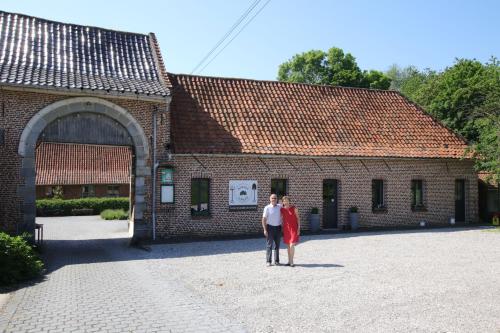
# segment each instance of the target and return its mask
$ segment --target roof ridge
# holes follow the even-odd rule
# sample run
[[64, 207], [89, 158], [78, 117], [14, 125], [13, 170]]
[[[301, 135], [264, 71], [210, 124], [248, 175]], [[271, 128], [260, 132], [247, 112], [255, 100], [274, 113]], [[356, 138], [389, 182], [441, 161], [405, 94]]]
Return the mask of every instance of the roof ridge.
[[144, 33], [140, 33], [120, 30], [116, 29], [112, 29], [101, 27], [89, 25], [70, 23], [54, 20], [44, 18], [37, 16], [14, 12], [9, 12], [2, 10], [0, 10], [0, 14], [3, 14], [21, 16], [26, 18], [30, 18], [46, 22], [61, 24], [69, 26], [76, 26], [88, 28], [93, 28], [103, 30], [120, 33], [133, 35], [137, 35], [141, 36], [148, 37], [148, 34]]
[[358, 90], [374, 92], [394, 93], [398, 91], [392, 90], [387, 90], [370, 88], [338, 86], [323, 84], [302, 83], [296, 82], [290, 82], [274, 80], [263, 80], [247, 78], [227, 77], [210, 76], [187, 74], [181, 73], [179, 74], [168, 72], [169, 75], [177, 76], [190, 77], [202, 78], [213, 79], [226, 80], [241, 81], [245, 81], [261, 83], [281, 84], [292, 85], [297, 85], [317, 87], [321, 87], [337, 89], [354, 90]]

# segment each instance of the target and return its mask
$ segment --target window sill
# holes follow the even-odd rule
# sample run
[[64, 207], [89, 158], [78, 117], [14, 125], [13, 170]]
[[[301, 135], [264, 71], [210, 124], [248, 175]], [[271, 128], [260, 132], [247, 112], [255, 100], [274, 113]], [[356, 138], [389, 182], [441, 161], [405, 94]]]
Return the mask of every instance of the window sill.
[[372, 212], [375, 213], [387, 213], [388, 211], [387, 207], [380, 207], [378, 208], [372, 208]]
[[426, 212], [427, 210], [428, 209], [424, 206], [412, 206], [412, 211], [417, 212]]

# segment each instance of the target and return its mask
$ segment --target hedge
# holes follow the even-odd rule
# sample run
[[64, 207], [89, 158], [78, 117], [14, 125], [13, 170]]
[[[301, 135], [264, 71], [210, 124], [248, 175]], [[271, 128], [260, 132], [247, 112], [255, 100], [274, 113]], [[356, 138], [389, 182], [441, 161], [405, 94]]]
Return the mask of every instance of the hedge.
[[42, 199], [36, 200], [37, 216], [66, 216], [78, 214], [78, 212], [85, 212], [85, 210], [92, 209], [94, 214], [97, 215], [107, 209], [122, 209], [128, 212], [129, 208], [129, 197], [122, 197], [120, 198], [92, 198], [70, 199]]
[[3, 232], [0, 232], [0, 286], [5, 286], [32, 279], [41, 275], [44, 267], [43, 263], [33, 249], [29, 244], [26, 239], [21, 236], [11, 236]]
[[115, 210], [109, 209], [102, 211], [100, 215], [102, 219], [107, 220], [127, 220], [129, 217], [127, 212], [121, 209]]

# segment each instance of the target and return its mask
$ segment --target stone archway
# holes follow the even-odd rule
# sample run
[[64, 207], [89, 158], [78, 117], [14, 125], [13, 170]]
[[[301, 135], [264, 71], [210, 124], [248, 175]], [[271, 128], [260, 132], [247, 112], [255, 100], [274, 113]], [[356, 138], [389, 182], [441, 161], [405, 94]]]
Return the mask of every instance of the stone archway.
[[21, 157], [21, 176], [24, 181], [24, 185], [20, 186], [18, 191], [23, 200], [22, 212], [23, 216], [22, 229], [30, 232], [34, 232], [36, 214], [35, 167], [35, 151], [38, 138], [47, 125], [59, 118], [77, 113], [95, 113], [104, 115], [113, 119], [123, 126], [127, 131], [132, 139], [135, 150], [135, 157], [134, 222], [134, 236], [142, 237], [145, 230], [139, 227], [142, 223], [144, 213], [146, 209], [145, 194], [145, 177], [149, 177], [151, 171], [147, 164], [149, 153], [148, 141], [142, 128], [135, 118], [125, 109], [109, 101], [93, 97], [75, 97], [56, 102], [45, 107], [32, 117], [22, 132], [18, 152]]

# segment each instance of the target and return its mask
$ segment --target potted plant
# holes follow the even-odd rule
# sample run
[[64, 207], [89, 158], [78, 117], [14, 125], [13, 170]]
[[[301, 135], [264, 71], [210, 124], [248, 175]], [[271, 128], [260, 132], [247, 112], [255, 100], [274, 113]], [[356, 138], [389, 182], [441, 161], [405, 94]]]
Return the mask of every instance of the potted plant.
[[355, 206], [353, 206], [349, 208], [349, 222], [352, 230], [356, 230], [358, 227], [359, 215], [358, 208]]
[[316, 207], [311, 208], [309, 223], [310, 221], [310, 229], [312, 232], [316, 232], [319, 231], [320, 227], [319, 209]]

